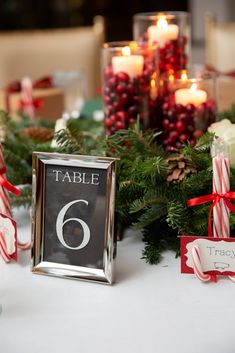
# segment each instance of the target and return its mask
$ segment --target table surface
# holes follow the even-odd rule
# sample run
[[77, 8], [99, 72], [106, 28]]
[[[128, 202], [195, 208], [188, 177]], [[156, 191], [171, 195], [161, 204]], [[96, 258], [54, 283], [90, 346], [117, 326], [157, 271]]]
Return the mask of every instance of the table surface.
[[[143, 246], [140, 234], [128, 231], [122, 242], [118, 242], [118, 254], [116, 264], [116, 282], [113, 286], [35, 275], [30, 272], [30, 251], [21, 252], [18, 263], [5, 264], [0, 259], [0, 302], [1, 306], [0, 325], [0, 353], [65, 353], [90, 353], [94, 352], [111, 353], [133, 352], [164, 353], [233, 353], [235, 341], [233, 312], [235, 314], [235, 285], [227, 279], [222, 279], [217, 283], [203, 284], [191, 275], [180, 275], [179, 262], [171, 251], [164, 253], [161, 263], [156, 266], [150, 266], [140, 259]], [[18, 224], [19, 239], [24, 240], [30, 237], [29, 217], [27, 210], [19, 210], [14, 214]]]

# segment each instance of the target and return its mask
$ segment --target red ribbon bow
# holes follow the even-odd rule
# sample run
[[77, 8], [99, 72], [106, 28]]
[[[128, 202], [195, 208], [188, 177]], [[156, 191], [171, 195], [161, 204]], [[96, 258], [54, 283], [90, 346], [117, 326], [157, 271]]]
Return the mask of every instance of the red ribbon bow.
[[190, 199], [187, 202], [188, 206], [191, 207], [199, 205], [210, 202], [212, 202], [209, 213], [208, 222], [208, 235], [209, 237], [213, 237], [212, 227], [211, 222], [212, 224], [212, 211], [215, 206], [219, 203], [221, 199], [223, 199], [226, 205], [231, 212], [235, 214], [235, 206], [228, 200], [235, 200], [235, 192], [230, 191], [224, 194], [214, 193]]
[[21, 192], [21, 191], [14, 186], [9, 182], [7, 181], [3, 175], [4, 174], [6, 173], [6, 167], [4, 167], [0, 169], [0, 185], [5, 188], [9, 191], [13, 193], [17, 196], [19, 196]]

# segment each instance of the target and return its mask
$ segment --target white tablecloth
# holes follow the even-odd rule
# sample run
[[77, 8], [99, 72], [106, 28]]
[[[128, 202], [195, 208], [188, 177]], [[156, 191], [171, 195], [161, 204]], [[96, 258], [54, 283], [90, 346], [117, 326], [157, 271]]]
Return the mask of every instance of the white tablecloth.
[[[235, 349], [234, 317], [235, 311], [235, 285], [227, 279], [222, 279], [217, 283], [203, 284], [190, 275], [180, 275], [179, 260], [170, 252], [164, 253], [162, 262], [156, 266], [150, 266], [140, 259], [143, 246], [140, 235], [129, 232], [123, 241], [118, 244], [118, 254], [116, 264], [116, 284], [111, 286], [37, 275], [30, 273], [30, 251], [21, 252], [18, 263], [5, 264], [0, 260], [0, 302], [2, 309], [0, 317], [0, 353], [99, 353], [121, 353], [125, 352], [142, 353], [234, 353]], [[16, 211], [19, 238], [25, 239], [30, 236], [29, 218], [26, 211]]]

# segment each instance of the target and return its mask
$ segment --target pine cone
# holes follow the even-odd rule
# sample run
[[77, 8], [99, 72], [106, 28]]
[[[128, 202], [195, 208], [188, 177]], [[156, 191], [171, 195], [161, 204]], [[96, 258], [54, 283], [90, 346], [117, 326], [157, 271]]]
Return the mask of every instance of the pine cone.
[[177, 183], [183, 180], [186, 176], [197, 172], [197, 170], [192, 165], [189, 161], [187, 161], [183, 155], [180, 155], [176, 156], [167, 158], [168, 168], [167, 176], [167, 180], [168, 182]]
[[28, 138], [30, 138], [36, 141], [39, 141], [44, 142], [49, 141], [53, 139], [54, 131], [51, 129], [43, 127], [30, 127], [23, 129], [21, 133], [21, 136]]

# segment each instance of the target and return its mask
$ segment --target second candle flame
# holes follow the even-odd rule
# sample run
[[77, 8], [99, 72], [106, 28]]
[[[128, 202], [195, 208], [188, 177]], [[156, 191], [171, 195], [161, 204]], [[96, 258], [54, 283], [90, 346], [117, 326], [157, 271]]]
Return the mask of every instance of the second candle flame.
[[122, 55], [125, 56], [130, 56], [131, 55], [131, 51], [129, 46], [126, 46], [122, 48]]

